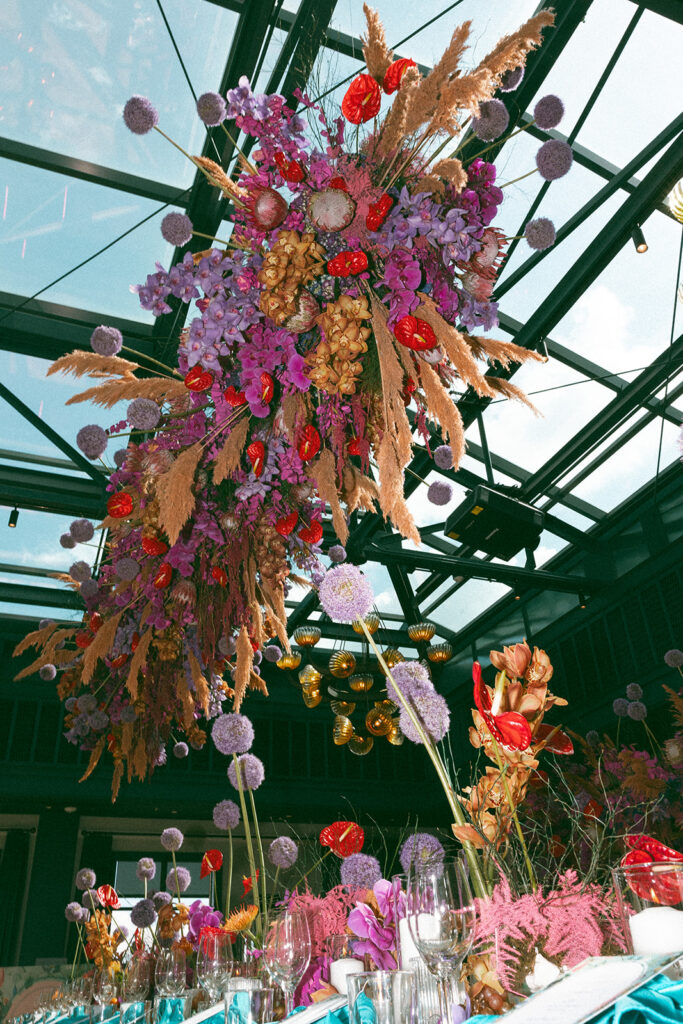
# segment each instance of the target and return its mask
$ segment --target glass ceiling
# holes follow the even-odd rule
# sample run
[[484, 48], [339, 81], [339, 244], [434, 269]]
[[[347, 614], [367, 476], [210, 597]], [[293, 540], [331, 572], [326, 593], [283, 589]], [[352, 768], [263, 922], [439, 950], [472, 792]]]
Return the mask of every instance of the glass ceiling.
[[[241, 1], [237, 0], [4, 0], [0, 8], [0, 137], [0, 207], [0, 291], [10, 295], [0, 314], [41, 290], [41, 299], [101, 315], [133, 321], [144, 334], [154, 321], [130, 290], [160, 263], [167, 266], [173, 255], [158, 231], [168, 203], [186, 206], [194, 178], [192, 164], [156, 133], [134, 140], [120, 119], [123, 105], [131, 93], [150, 95], [160, 112], [160, 126], [190, 153], [201, 152], [205, 132], [195, 115], [193, 95], [160, 12], [162, 7], [196, 94], [219, 87], [240, 15]], [[639, 256], [629, 241], [549, 332], [564, 355], [520, 368], [513, 381], [529, 393], [542, 419], [518, 403], [492, 402], [483, 417], [497, 484], [515, 485], [545, 466], [670, 344], [681, 226], [658, 208], [642, 224], [650, 249]], [[532, 101], [548, 92], [558, 93], [567, 108], [560, 130], [576, 142], [576, 158], [571, 174], [545, 190], [534, 216], [549, 216], [560, 228], [604, 187], [615, 167], [623, 167], [678, 115], [683, 87], [683, 26], [626, 0], [594, 0]], [[655, 476], [661, 434], [661, 469], [676, 460], [682, 401], [669, 407], [667, 419], [638, 407], [552, 484], [569, 490], [550, 509], [557, 520], [583, 531]], [[472, 18], [472, 63], [537, 9], [534, 0], [393, 1], [380, 7], [390, 43], [400, 43], [396, 51], [428, 66], [440, 55], [454, 25]], [[518, 245], [501, 276], [503, 316], [526, 325], [631, 194], [620, 188], [508, 290], [504, 284], [531, 255], [525, 243]], [[13, 332], [5, 330], [0, 355], [1, 381], [72, 445], [83, 420], [83, 409], [63, 404], [81, 386], [58, 375], [46, 380], [47, 360], [13, 351]], [[23, 510], [12, 534], [0, 520], [0, 581], [54, 587], [52, 578], [13, 574], [11, 566], [46, 571], [65, 570], [74, 556], [57, 545], [71, 517]], [[329, 29], [330, 49], [322, 49], [306, 87], [311, 96], [330, 89], [338, 102], [346, 87], [336, 83], [360, 70], [358, 35], [365, 29], [361, 0], [338, 0]], [[469, 579], [449, 596], [451, 576], [420, 605], [423, 613], [456, 632], [510, 591], [504, 584]], [[0, 399], [0, 468], [35, 464], [1, 454], [10, 450], [49, 461], [48, 471], [83, 478], [53, 443]], [[508, 186], [497, 223], [511, 236], [517, 234], [542, 185], [536, 174]], [[496, 160], [501, 184], [530, 171], [539, 138], [524, 132], [505, 144]], [[297, 0], [286, 0], [257, 75], [257, 88], [266, 88], [299, 7]], [[466, 483], [456, 482], [450, 505], [436, 510], [421, 484], [408, 501], [420, 527], [441, 522], [466, 496]], [[386, 567], [367, 565], [382, 613], [402, 614]], [[539, 567], [568, 547], [567, 539], [547, 529], [535, 556]], [[477, 422], [466, 433], [473, 447], [462, 468], [485, 480]], [[631, 27], [630, 37], [590, 110], [585, 109], [621, 37]], [[120, 412], [88, 406], [89, 421], [107, 427], [121, 418]], [[0, 604], [0, 614], [44, 612], [42, 606]], [[676, 393], [676, 378], [655, 393], [662, 400]], [[107, 250], [57, 283], [70, 269], [111, 243]], [[417, 571], [408, 577], [414, 591], [428, 576]], [[642, 182], [660, 152], [634, 175]], [[302, 599], [304, 592], [294, 587], [289, 600]], [[679, 305], [673, 338], [681, 332]]]

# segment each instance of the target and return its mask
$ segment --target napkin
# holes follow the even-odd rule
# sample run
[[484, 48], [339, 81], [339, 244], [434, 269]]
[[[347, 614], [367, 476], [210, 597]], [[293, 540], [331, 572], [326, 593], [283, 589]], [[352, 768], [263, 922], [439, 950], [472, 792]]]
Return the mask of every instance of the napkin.
[[182, 1024], [185, 1018], [185, 1009], [186, 1001], [185, 997], [164, 997], [159, 998], [157, 1006], [155, 1008], [155, 1016], [156, 1024]]

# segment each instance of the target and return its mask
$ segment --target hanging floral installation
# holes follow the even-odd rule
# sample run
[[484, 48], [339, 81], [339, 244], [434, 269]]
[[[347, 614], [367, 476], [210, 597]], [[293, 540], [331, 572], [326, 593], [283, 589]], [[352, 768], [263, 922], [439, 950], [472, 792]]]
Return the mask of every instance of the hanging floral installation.
[[[472, 68], [462, 65], [471, 24], [458, 27], [442, 57], [424, 77], [413, 60], [393, 58], [377, 13], [365, 7], [368, 25], [364, 51], [367, 70], [352, 80], [339, 111], [327, 112], [305, 95], [297, 95], [309, 125], [277, 95], [256, 95], [245, 78], [224, 97], [212, 92], [199, 97], [198, 114], [205, 124], [255, 140], [248, 159], [239, 149], [232, 169], [201, 156], [189, 159], [231, 203], [231, 236], [165, 270], [160, 264], [137, 289], [142, 307], [163, 318], [176, 300], [192, 306], [190, 325], [180, 333], [177, 365], [143, 371], [116, 328], [102, 326], [93, 331], [91, 352], [78, 351], [57, 360], [49, 372], [92, 378], [92, 385], [69, 401], [110, 408], [127, 401], [126, 418], [109, 430], [86, 424], [76, 443], [88, 459], [100, 460], [117, 434], [127, 439], [112, 455], [103, 556], [96, 568], [77, 560], [64, 580], [80, 593], [86, 609], [82, 625], [64, 629], [46, 621], [16, 649], [38, 648], [38, 656], [22, 673], [55, 678], [67, 708], [67, 739], [91, 753], [88, 775], [108, 748], [114, 762], [114, 796], [123, 776], [143, 778], [165, 760], [168, 743], [178, 757], [207, 740], [200, 722], [214, 718], [227, 698], [238, 711], [249, 689], [268, 694], [259, 664], [289, 651], [284, 597], [292, 583], [314, 587], [322, 580], [321, 547], [325, 511], [341, 545], [348, 537], [348, 516], [356, 510], [377, 511], [403, 536], [419, 544], [420, 534], [404, 498], [404, 475], [416, 439], [430, 445], [430, 423], [443, 436], [437, 466], [456, 469], [465, 449], [463, 424], [451, 391], [464, 384], [481, 397], [528, 400], [509, 380], [485, 372], [541, 356], [484, 334], [498, 325], [493, 290], [508, 239], [493, 223], [504, 195], [493, 164], [466, 156], [470, 138], [488, 142], [505, 134], [509, 113], [495, 93], [517, 88], [527, 59], [554, 18], [543, 9]], [[569, 145], [550, 139], [537, 152], [535, 172], [548, 182], [566, 173], [573, 159]], [[124, 107], [124, 122], [137, 135], [161, 129], [151, 100], [134, 95]], [[187, 214], [172, 211], [161, 222], [165, 240], [182, 248], [195, 233]], [[563, 114], [560, 100], [549, 95], [534, 108], [536, 125], [552, 129]], [[554, 225], [544, 218], [530, 222], [524, 235], [534, 249], [553, 243]], [[95, 525], [78, 519], [61, 541], [67, 549], [94, 537]]]

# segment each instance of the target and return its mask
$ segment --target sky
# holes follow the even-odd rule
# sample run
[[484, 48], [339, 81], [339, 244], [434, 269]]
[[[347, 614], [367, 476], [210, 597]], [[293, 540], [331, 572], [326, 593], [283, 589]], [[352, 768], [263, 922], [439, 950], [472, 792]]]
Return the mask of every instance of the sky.
[[[0, 135], [172, 185], [180, 191], [192, 183], [193, 165], [155, 133], [138, 139], [121, 122], [121, 108], [131, 93], [149, 95], [160, 110], [160, 126], [190, 153], [200, 150], [204, 132], [195, 114], [193, 100], [153, 0], [6, 0], [0, 7]], [[172, 255], [158, 230], [163, 211], [158, 203], [0, 158], [0, 292], [30, 295], [150, 214], [150, 219], [100, 257], [43, 293], [47, 300], [150, 323], [131, 288]], [[641, 257], [629, 243], [551, 333], [554, 340], [630, 380], [669, 344], [681, 227], [656, 211], [643, 226], [650, 250]], [[576, 141], [618, 166], [628, 161], [679, 112], [683, 28], [646, 11]], [[495, 403], [484, 419], [492, 451], [529, 470], [537, 469], [609, 402], [613, 393], [558, 362], [522, 367], [514, 381], [532, 395], [540, 416], [515, 403]], [[451, 6], [440, 0], [395, 0], [379, 7], [392, 45], [450, 6], [454, 9], [418, 33], [398, 51], [429, 66], [439, 56], [453, 27], [472, 18], [470, 63], [483, 57], [500, 35], [517, 27], [537, 6], [528, 0], [464, 0]], [[594, 0], [585, 20], [551, 72], [541, 93], [556, 92], [567, 109], [560, 130], [569, 134], [618, 39], [637, 10], [631, 0]], [[1, 352], [0, 376], [35, 412], [72, 442], [84, 421], [108, 426], [123, 417], [119, 411], [63, 405], [78, 388], [74, 381], [56, 376], [46, 380], [47, 361]], [[163, 0], [196, 93], [217, 87], [237, 16], [211, 3]], [[576, 488], [576, 494], [607, 512], [655, 474], [661, 426], [654, 422]], [[624, 194], [613, 198], [503, 297], [501, 310], [523, 323], [580, 257], [583, 249], [625, 200]], [[69, 518], [21, 511], [18, 528], [11, 533], [0, 519], [0, 561], [60, 570], [89, 552], [65, 552], [57, 544]], [[576, 163], [568, 176], [551, 186], [538, 212], [561, 226], [605, 183]], [[62, 457], [47, 440], [4, 404], [0, 409], [0, 446], [36, 455]], [[506, 591], [500, 585], [470, 581], [466, 603], [459, 595], [434, 614], [457, 629]], [[496, 223], [513, 235], [541, 184], [536, 174], [505, 189], [505, 200]], [[499, 182], [506, 182], [531, 169], [538, 142], [524, 132], [507, 145], [498, 163]], [[313, 74], [309, 90], [326, 88], [360, 66], [349, 58], [329, 53]], [[457, 507], [466, 492], [457, 486], [446, 509], [436, 509], [426, 500], [426, 486], [420, 486], [409, 503], [420, 525], [438, 521]], [[357, 36], [364, 28], [361, 0], [339, 0], [331, 27]], [[398, 611], [386, 569], [369, 567], [380, 610]], [[263, 86], [277, 58], [284, 34], [275, 30], [257, 85]], [[662, 465], [677, 456], [677, 430], [666, 423], [662, 437]], [[564, 542], [545, 532], [537, 557], [538, 565], [555, 554]], [[522, 242], [509, 265], [513, 271], [530, 253]], [[584, 529], [586, 521], [564, 508], [557, 513]], [[296, 11], [297, 0], [286, 0], [285, 9]], [[680, 304], [674, 334], [680, 333]], [[479, 442], [476, 426], [468, 435]]]

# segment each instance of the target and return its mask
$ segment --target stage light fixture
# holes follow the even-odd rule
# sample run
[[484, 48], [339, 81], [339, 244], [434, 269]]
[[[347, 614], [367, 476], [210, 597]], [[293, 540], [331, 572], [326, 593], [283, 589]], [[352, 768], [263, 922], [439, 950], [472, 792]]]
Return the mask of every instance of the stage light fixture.
[[637, 252], [642, 254], [648, 251], [648, 245], [641, 227], [637, 225], [633, 230], [631, 236]]
[[17, 524], [18, 518], [19, 513], [18, 508], [15, 507], [11, 512], [9, 517], [8, 524], [9, 528], [15, 528]]

